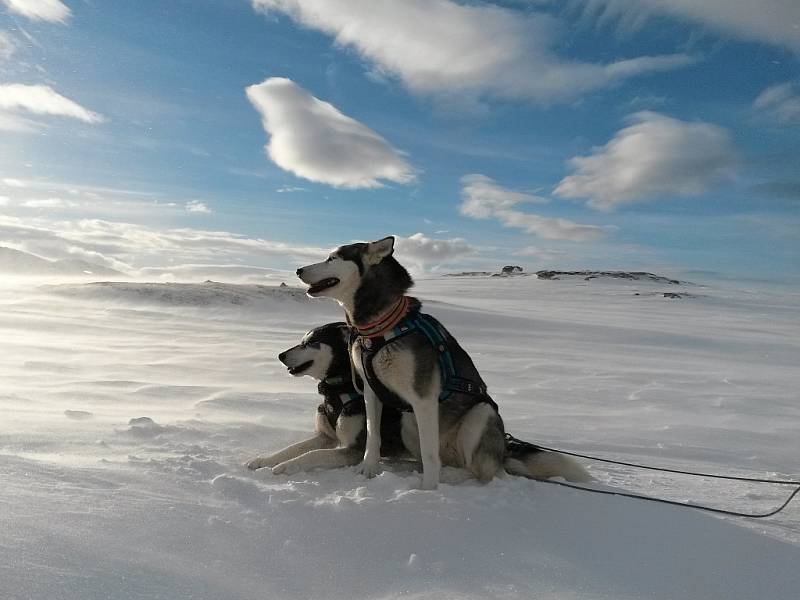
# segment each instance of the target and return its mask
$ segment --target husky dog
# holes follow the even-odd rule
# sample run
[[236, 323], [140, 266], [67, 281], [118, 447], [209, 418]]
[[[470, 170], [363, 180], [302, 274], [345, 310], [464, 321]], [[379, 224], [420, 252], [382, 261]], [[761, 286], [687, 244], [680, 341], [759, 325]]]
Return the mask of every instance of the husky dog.
[[[293, 376], [309, 376], [318, 381], [318, 389], [324, 401], [318, 406], [316, 418], [316, 435], [308, 440], [290, 446], [273, 455], [255, 458], [246, 464], [249, 469], [271, 467], [274, 474], [291, 474], [316, 468], [327, 469], [355, 465], [362, 459], [366, 439], [365, 406], [363, 397], [353, 385], [348, 348], [350, 329], [346, 323], [330, 323], [309, 331], [297, 345], [279, 354], [278, 358]], [[512, 474], [537, 479], [560, 476], [572, 481], [586, 481], [588, 476], [579, 465], [564, 455], [542, 450], [535, 446], [507, 435], [505, 443], [505, 471]], [[408, 456], [401, 439], [400, 413], [391, 407], [384, 407], [381, 422], [381, 455], [387, 457], [404, 459]]]
[[[481, 481], [488, 481], [505, 470], [506, 442], [503, 421], [470, 357], [439, 322], [420, 311], [420, 301], [405, 295], [413, 283], [408, 271], [393, 258], [394, 238], [388, 237], [375, 242], [350, 244], [337, 248], [325, 261], [297, 269], [298, 277], [309, 286], [307, 293], [313, 297], [331, 297], [340, 303], [355, 334], [350, 345], [350, 356], [355, 373], [363, 383], [366, 408], [367, 437], [364, 458], [357, 470], [370, 478], [377, 473], [381, 447], [381, 421], [384, 404], [402, 410], [401, 435], [406, 447], [423, 465], [422, 489], [435, 489], [439, 481], [441, 465], [465, 468]], [[526, 459], [512, 461], [512, 472], [527, 470]]]
[[[291, 474], [316, 468], [330, 469], [358, 464], [363, 457], [366, 439], [365, 406], [364, 399], [353, 384], [348, 348], [350, 330], [346, 323], [331, 323], [311, 330], [304, 336], [299, 344], [279, 354], [278, 358], [293, 376], [309, 376], [318, 381], [318, 390], [324, 399], [317, 409], [314, 437], [292, 445], [270, 456], [257, 457], [245, 464], [250, 470], [271, 467], [274, 474]], [[386, 409], [381, 425], [381, 451], [384, 456], [397, 457], [405, 454], [400, 435], [400, 412]]]

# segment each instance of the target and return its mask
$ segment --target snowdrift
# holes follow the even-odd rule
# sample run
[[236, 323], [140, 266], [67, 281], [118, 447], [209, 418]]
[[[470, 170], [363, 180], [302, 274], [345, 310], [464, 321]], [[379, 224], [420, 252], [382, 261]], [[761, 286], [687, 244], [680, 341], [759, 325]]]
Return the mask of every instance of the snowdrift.
[[[387, 465], [385, 473], [368, 482], [348, 469], [286, 477], [247, 472], [241, 464], [257, 453], [274, 450], [309, 433], [317, 400], [312, 381], [289, 377], [274, 357], [312, 326], [342, 318], [338, 305], [309, 299], [296, 289], [214, 284], [113, 284], [0, 289], [0, 410], [4, 416], [0, 434], [0, 597], [6, 599], [193, 598], [198, 599], [403, 598], [714, 599], [791, 598], [800, 587], [800, 506], [767, 521], [730, 520], [684, 509], [600, 496], [511, 477], [481, 486], [448, 469], [437, 492], [417, 491], [418, 476], [405, 465]], [[741, 293], [704, 288], [701, 296], [679, 302], [652, 295], [656, 282], [551, 282], [529, 278], [421, 280], [416, 293], [470, 351], [501, 408], [508, 430], [525, 439], [644, 462], [741, 474], [797, 475], [797, 366], [800, 353], [796, 294]], [[733, 508], [763, 509], [776, 504], [786, 489], [729, 484], [599, 465], [589, 465], [599, 485]]]

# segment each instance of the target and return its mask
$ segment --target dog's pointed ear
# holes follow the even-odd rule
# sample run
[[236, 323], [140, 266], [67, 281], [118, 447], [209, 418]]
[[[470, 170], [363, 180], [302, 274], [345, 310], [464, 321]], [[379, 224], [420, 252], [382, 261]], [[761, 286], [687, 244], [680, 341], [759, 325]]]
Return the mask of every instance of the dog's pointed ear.
[[395, 239], [393, 235], [380, 240], [368, 243], [366, 257], [368, 264], [373, 265], [380, 263], [385, 258], [392, 255], [394, 248]]

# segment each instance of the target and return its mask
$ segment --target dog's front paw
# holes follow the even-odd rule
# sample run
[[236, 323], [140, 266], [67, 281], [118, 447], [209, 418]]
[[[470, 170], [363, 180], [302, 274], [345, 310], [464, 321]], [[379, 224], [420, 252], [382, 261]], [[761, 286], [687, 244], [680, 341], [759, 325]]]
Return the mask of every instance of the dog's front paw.
[[439, 486], [439, 482], [434, 479], [426, 479], [423, 476], [421, 486], [420, 484], [419, 489], [424, 490], [434, 490]]
[[371, 478], [379, 474], [381, 471], [379, 464], [377, 462], [367, 461], [362, 461], [355, 469], [356, 473], [363, 475], [368, 478]]
[[260, 456], [262, 457], [257, 457], [247, 462], [245, 466], [250, 470], [255, 470], [268, 467], [272, 467], [275, 465], [275, 461], [271, 457], [265, 456]]
[[427, 474], [423, 473], [420, 488], [422, 490], [436, 490], [438, 486], [439, 480], [438, 476], [427, 476]]
[[292, 475], [297, 473], [301, 471], [301, 468], [295, 464], [290, 460], [275, 465], [272, 469], [272, 473], [276, 475]]

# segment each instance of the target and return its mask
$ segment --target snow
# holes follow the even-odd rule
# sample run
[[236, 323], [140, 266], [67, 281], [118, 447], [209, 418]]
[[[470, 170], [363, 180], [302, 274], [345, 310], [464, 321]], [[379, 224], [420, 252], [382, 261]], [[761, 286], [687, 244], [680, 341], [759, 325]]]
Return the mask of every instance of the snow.
[[[800, 587], [800, 502], [768, 520], [731, 519], [668, 506], [582, 492], [508, 476], [482, 486], [447, 468], [437, 492], [418, 491], [418, 475], [405, 465], [393, 465], [370, 481], [347, 469], [282, 476], [244, 470], [245, 460], [298, 440], [309, 433], [318, 401], [312, 380], [289, 378], [275, 357], [311, 326], [342, 318], [336, 304], [307, 298], [297, 289], [249, 285], [105, 283], [0, 288], [0, 415], [0, 598], [11, 600], [347, 598], [725, 599], [792, 598]], [[684, 286], [632, 281], [543, 280], [516, 278], [439, 278], [420, 281], [415, 292], [470, 351], [501, 408], [508, 430], [524, 439], [584, 452], [676, 468], [798, 479], [800, 359], [800, 295], [790, 291], [691, 286], [691, 298], [665, 299], [659, 292], [689, 290]], [[728, 508], [761, 511], [778, 505], [791, 488], [690, 478], [594, 463], [588, 465], [599, 485]]]

